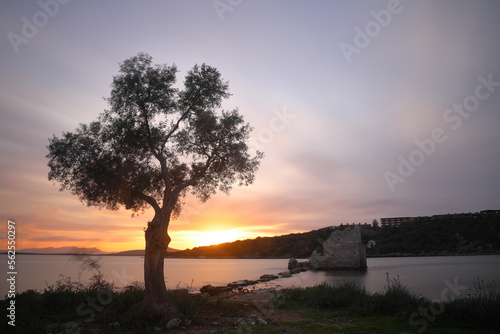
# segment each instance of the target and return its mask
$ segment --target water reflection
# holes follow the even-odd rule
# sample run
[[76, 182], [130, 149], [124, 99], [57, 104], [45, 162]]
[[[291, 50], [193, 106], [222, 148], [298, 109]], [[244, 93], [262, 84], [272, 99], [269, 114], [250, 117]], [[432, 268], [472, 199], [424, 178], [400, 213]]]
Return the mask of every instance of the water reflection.
[[[339, 282], [346, 279], [356, 281], [372, 293], [382, 291], [387, 283], [387, 272], [391, 278], [399, 277], [402, 283], [414, 291], [433, 299], [439, 297], [443, 289], [457, 280], [458, 284], [466, 285], [471, 289], [478, 276], [486, 282], [495, 281], [500, 289], [500, 255], [486, 256], [427, 257], [401, 258], [369, 258], [367, 270], [311, 271], [303, 272], [288, 278], [281, 278], [265, 283], [258, 284], [255, 288], [270, 288], [305, 287], [327, 282]], [[231, 282], [245, 279], [254, 280], [265, 274], [276, 274], [287, 271], [288, 260], [284, 259], [173, 259], [165, 259], [165, 277], [168, 288], [183, 287], [191, 287], [194, 292], [206, 284], [225, 285]], [[17, 291], [21, 292], [31, 288], [41, 291], [49, 284], [54, 284], [61, 274], [78, 279], [79, 269], [77, 264], [71, 262], [69, 256], [59, 255], [18, 255], [17, 260], [18, 264]], [[102, 256], [102, 272], [108, 280], [113, 281], [118, 286], [126, 286], [135, 281], [143, 282], [143, 259], [139, 257]], [[0, 285], [0, 295], [5, 297], [5, 285]], [[89, 276], [84, 273], [80, 279], [88, 280]]]
[[309, 271], [301, 273], [290, 278], [276, 280], [258, 286], [267, 288], [275, 286], [279, 288], [298, 287], [306, 287], [326, 282], [337, 283], [346, 280], [355, 281], [372, 293], [383, 291], [387, 285], [387, 279], [399, 279], [401, 283], [416, 293], [431, 299], [439, 299], [444, 289], [450, 289], [450, 286], [468, 286], [464, 294], [475, 292], [473, 287], [478, 277], [487, 283], [495, 281], [500, 293], [500, 255], [495, 255], [483, 256], [429, 257], [395, 258], [374, 258], [368, 259], [368, 270]]

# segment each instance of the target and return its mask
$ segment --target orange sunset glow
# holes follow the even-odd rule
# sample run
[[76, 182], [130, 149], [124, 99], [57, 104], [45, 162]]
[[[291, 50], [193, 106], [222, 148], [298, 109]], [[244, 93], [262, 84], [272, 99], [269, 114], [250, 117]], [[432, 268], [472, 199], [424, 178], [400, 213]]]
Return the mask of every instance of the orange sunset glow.
[[[39, 206], [35, 208], [36, 214], [23, 216], [14, 220], [21, 225], [17, 232], [23, 237], [19, 239], [19, 249], [72, 246], [79, 247], [95, 247], [105, 252], [116, 252], [128, 250], [144, 249], [145, 243], [143, 230], [153, 215], [152, 209], [132, 217], [130, 212], [123, 209], [112, 211], [88, 207], [79, 203], [77, 199], [65, 192], [58, 192], [55, 186], [53, 195], [58, 197], [63, 205], [49, 206]], [[213, 198], [213, 207], [209, 202], [201, 203], [193, 199], [187, 201], [183, 212], [178, 219], [171, 220], [169, 231], [172, 241], [168, 247], [181, 250], [200, 246], [205, 246], [238, 240], [251, 239], [261, 236], [271, 236], [289, 233], [279, 225], [260, 225], [247, 218], [253, 214], [227, 210], [225, 202], [220, 201], [230, 199], [223, 195]]]
[[[0, 205], [2, 250], [7, 242], [7, 220], [16, 221], [16, 249], [72, 246], [95, 247], [107, 253], [145, 248], [144, 229], [155, 214], [151, 208], [134, 216], [122, 206], [116, 211], [85, 206], [71, 191], [59, 191], [59, 184], [48, 181], [48, 140], [96, 120], [107, 108], [113, 80], [124, 60], [141, 52], [151, 55], [154, 64], [176, 65], [178, 73], [173, 87], [183, 90], [185, 76], [196, 63], [214, 66], [228, 85], [229, 95], [215, 112], [237, 110], [252, 129], [247, 142], [252, 156], [259, 150], [265, 154], [255, 175], [255, 181], [247, 186], [234, 185], [229, 194], [218, 193], [203, 204], [188, 191], [180, 217], [170, 221], [168, 232], [172, 240], [169, 247], [181, 250], [243, 239], [298, 233], [346, 223], [369, 223], [382, 217], [422, 216], [456, 212], [473, 212], [500, 208], [500, 136], [499, 3], [495, 2], [401, 1], [401, 11], [374, 33], [361, 36], [356, 28], [379, 27], [370, 13], [386, 10], [388, 1], [318, 1], [313, 5], [306, 1], [231, 1], [241, 3], [220, 15], [214, 7], [215, 1], [155, 1], [145, 5], [138, 1], [60, 1], [57, 14], [47, 15], [37, 1], [0, 1], [1, 28], [4, 39], [0, 45]], [[34, 32], [22, 25], [34, 17], [48, 20]], [[23, 37], [23, 32], [31, 31], [33, 36]]]

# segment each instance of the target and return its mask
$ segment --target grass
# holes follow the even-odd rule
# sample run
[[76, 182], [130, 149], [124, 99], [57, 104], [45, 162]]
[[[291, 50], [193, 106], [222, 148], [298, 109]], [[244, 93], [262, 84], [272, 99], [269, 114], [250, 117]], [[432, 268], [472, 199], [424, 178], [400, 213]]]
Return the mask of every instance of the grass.
[[[478, 279], [474, 285], [476, 293], [437, 304], [412, 292], [401, 283], [399, 277], [387, 279], [387, 284], [382, 292], [371, 294], [363, 287], [351, 281], [342, 281], [335, 284], [323, 283], [312, 287], [287, 289], [272, 299], [272, 308], [292, 315], [297, 320], [283, 320], [265, 325], [251, 325], [251, 333], [303, 333], [432, 333], [468, 334], [473, 333], [494, 333], [500, 326], [500, 300], [494, 283], [485, 283]], [[146, 316], [129, 311], [144, 297], [144, 288], [139, 282], [122, 289], [104, 281], [98, 273], [88, 283], [83, 284], [62, 276], [54, 285], [48, 286], [43, 292], [28, 290], [16, 295], [16, 330], [23, 333], [62, 333], [70, 332], [89, 333], [97, 332], [116, 333], [157, 333], [156, 327], [165, 328], [167, 320], [148, 320]], [[170, 291], [169, 295], [174, 304], [183, 312], [183, 321], [190, 320], [195, 324], [202, 319], [239, 318], [241, 309], [227, 300], [215, 299], [204, 295]], [[0, 323], [0, 332], [8, 332], [12, 329], [5, 320]], [[9, 300], [0, 300], [0, 307], [7, 308]], [[225, 333], [223, 324], [218, 333]]]
[[[487, 330], [500, 328], [500, 297], [497, 293], [494, 283], [486, 284], [479, 279], [474, 285], [477, 292], [468, 296], [448, 301], [441, 301], [440, 305], [412, 292], [400, 282], [399, 278], [387, 278], [387, 284], [382, 292], [370, 294], [364, 288], [351, 281], [343, 281], [335, 283], [323, 283], [312, 287], [287, 289], [280, 295], [274, 298], [273, 302], [276, 308], [285, 309], [294, 311], [307, 309], [314, 310], [329, 310], [329, 316], [338, 318], [347, 316], [352, 319], [359, 317], [365, 322], [370, 319], [372, 323], [377, 319], [383, 319], [387, 316], [393, 319], [397, 317], [407, 330], [411, 328], [413, 332], [428, 330], [433, 333], [432, 328], [438, 328], [435, 333], [445, 333], [447, 328], [459, 326], [466, 332], [470, 329], [482, 329]], [[313, 311], [312, 319], [317, 312]], [[455, 330], [450, 332], [459, 333]]]
[[341, 281], [334, 284], [330, 283], [322, 283], [313, 287], [286, 289], [282, 295], [275, 298], [275, 307], [293, 307], [299, 304], [314, 308], [345, 308], [349, 313], [358, 315], [381, 314], [389, 314], [399, 316], [403, 318], [412, 313], [425, 303], [426, 299], [412, 292], [403, 285], [398, 278], [391, 279], [387, 276], [387, 283], [384, 292], [372, 294], [368, 293], [365, 288], [355, 282], [347, 280]]
[[285, 290], [283, 294], [279, 296], [275, 299], [275, 306], [279, 308], [288, 306], [289, 307], [297, 306], [297, 302], [301, 305], [306, 305], [313, 308], [341, 308], [345, 307], [352, 308], [356, 308], [364, 304], [369, 296], [365, 289], [353, 282], [349, 281], [343, 281], [337, 284], [323, 283], [312, 287], [300, 288], [294, 288]]
[[[412, 328], [407, 321], [394, 316], [386, 315], [358, 316], [354, 316], [339, 318], [331, 315], [328, 311], [319, 309], [314, 309], [315, 316], [309, 320], [292, 321], [282, 322], [278, 327], [270, 326], [257, 326], [252, 329], [252, 333], [266, 334], [275, 333], [302, 334], [306, 333], [311, 334], [315, 333], [320, 334], [327, 333], [350, 334], [381, 334], [414, 333], [437, 334], [490, 334], [495, 332], [489, 329], [465, 328], [462, 323], [452, 322], [437, 322], [430, 325], [422, 332], [417, 331], [420, 328]], [[314, 320], [321, 315], [322, 321]]]
[[479, 323], [489, 328], [500, 328], [500, 296], [497, 292], [495, 282], [487, 283], [477, 277], [477, 281], [474, 284], [475, 293], [468, 296], [456, 299], [448, 302], [445, 307], [444, 314], [450, 317], [463, 320], [475, 324]]
[[416, 311], [420, 307], [426, 303], [427, 299], [413, 292], [401, 283], [399, 277], [391, 279], [387, 273], [387, 285], [382, 293], [376, 293], [369, 298], [368, 303], [368, 307], [369, 313], [388, 314], [393, 314], [402, 318], [406, 318]]
[[[16, 331], [24, 333], [56, 333], [77, 332], [81, 329], [81, 333], [93, 332], [93, 328], [106, 328], [105, 332], [126, 332], [130, 330], [144, 333], [155, 332], [155, 326], [164, 328], [169, 319], [159, 320], [152, 320], [148, 317], [129, 310], [143, 299], [145, 292], [143, 284], [135, 283], [125, 288], [117, 288], [112, 284], [104, 281], [101, 275], [97, 274], [86, 284], [72, 280], [68, 277], [61, 276], [56, 283], [45, 288], [43, 292], [31, 290], [16, 294], [15, 300], [16, 310]], [[229, 303], [218, 299], [214, 300], [206, 296], [189, 294], [185, 291], [169, 291], [169, 297], [183, 314], [182, 320], [194, 320], [199, 313], [207, 309], [213, 310], [225, 315], [235, 315], [236, 311]], [[0, 332], [7, 332], [14, 329], [3, 320], [0, 324]], [[0, 307], [6, 309], [11, 299], [0, 300]]]

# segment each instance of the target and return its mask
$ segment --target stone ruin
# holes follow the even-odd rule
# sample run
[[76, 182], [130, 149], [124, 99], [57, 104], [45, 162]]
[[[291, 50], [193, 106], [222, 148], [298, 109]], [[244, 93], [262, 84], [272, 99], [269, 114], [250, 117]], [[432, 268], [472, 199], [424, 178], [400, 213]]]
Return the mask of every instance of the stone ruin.
[[307, 262], [299, 262], [293, 258], [289, 261], [288, 268], [291, 270], [298, 268], [319, 269], [364, 269], [367, 267], [366, 256], [366, 246], [362, 244], [361, 237], [361, 230], [359, 226], [355, 226], [352, 228], [348, 228], [341, 230], [334, 230], [328, 239], [323, 242], [323, 250], [322, 255], [314, 250]]
[[323, 249], [321, 254], [315, 251], [311, 255], [308, 261], [300, 262], [293, 258], [289, 260], [288, 267], [289, 271], [277, 274], [280, 276], [268, 274], [263, 275], [257, 280], [242, 280], [230, 283], [225, 286], [218, 286], [206, 285], [201, 288], [199, 292], [214, 295], [231, 292], [235, 289], [239, 291], [245, 291], [244, 287], [276, 279], [280, 277], [289, 277], [294, 274], [311, 269], [364, 269], [367, 267], [366, 256], [366, 246], [361, 243], [361, 231], [359, 225], [352, 228], [348, 228], [341, 230], [334, 230], [331, 234], [329, 238], [322, 243]]

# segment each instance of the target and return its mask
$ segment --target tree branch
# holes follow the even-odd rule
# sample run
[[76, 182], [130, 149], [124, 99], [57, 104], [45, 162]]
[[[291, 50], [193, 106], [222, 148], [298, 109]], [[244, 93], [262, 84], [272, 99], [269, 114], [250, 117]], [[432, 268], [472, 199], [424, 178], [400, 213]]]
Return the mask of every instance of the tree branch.
[[155, 157], [158, 155], [158, 152], [156, 152], [153, 141], [149, 124], [149, 120], [147, 115], [147, 111], [145, 105], [142, 103], [141, 102], [140, 108], [144, 121], [146, 127], [148, 140], [148, 144], [151, 151]]
[[183, 190], [189, 186], [193, 186], [197, 184], [198, 181], [196, 179], [192, 178], [190, 178], [190, 179], [182, 183], [175, 187], [175, 190], [173, 191], [175, 196], [179, 196], [179, 195], [182, 191]]
[[160, 207], [157, 202], [154, 198], [143, 193], [139, 191], [133, 191], [133, 195], [134, 195], [143, 200], [149, 204], [154, 208], [155, 212], [159, 212], [160, 211]]
[[185, 111], [177, 121], [173, 127], [165, 137], [161, 147], [161, 150], [163, 150], [166, 144], [170, 138], [179, 128], [181, 121], [183, 121], [189, 114], [191, 110], [192, 109], [189, 109]]
[[172, 184], [167, 166], [166, 159], [162, 154], [163, 148], [161, 148], [159, 152], [156, 151], [150, 129], [149, 123], [149, 119], [147, 115], [147, 111], [145, 106], [141, 104], [140, 108], [143, 115], [144, 120], [147, 132], [148, 140], [148, 144], [152, 153], [159, 162], [161, 167], [162, 177], [164, 179], [166, 187], [164, 199], [166, 198], [167, 193], [170, 193], [172, 189]]
[[[179, 195], [181, 191], [188, 187], [189, 186], [193, 186], [197, 184], [199, 180], [195, 177], [191, 177], [191, 178], [175, 187], [174, 194]], [[205, 174], [209, 168], [213, 160], [214, 156], [213, 153], [212, 155], [208, 155], [208, 157], [203, 168], [202, 173]]]

